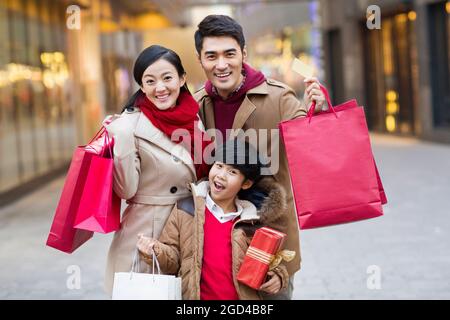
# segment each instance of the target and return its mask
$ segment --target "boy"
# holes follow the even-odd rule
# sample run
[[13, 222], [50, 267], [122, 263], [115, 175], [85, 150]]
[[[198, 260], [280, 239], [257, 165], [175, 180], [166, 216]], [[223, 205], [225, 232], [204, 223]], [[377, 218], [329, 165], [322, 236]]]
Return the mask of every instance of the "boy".
[[[222, 300], [253, 299], [261, 299], [261, 292], [274, 295], [287, 287], [289, 278], [285, 265], [281, 264], [268, 273], [269, 280], [257, 291], [237, 281], [236, 277], [252, 237], [256, 228], [266, 225], [276, 229], [286, 223], [286, 195], [284, 189], [270, 177], [261, 178], [260, 173], [261, 168], [260, 161], [251, 161], [257, 153], [247, 142], [235, 139], [225, 142], [216, 152], [214, 158], [215, 162], [210, 170], [208, 180], [191, 186], [193, 196], [179, 201], [169, 217], [159, 240], [152, 239], [139, 235], [137, 246], [141, 255], [147, 263], [152, 264], [151, 252], [154, 251], [163, 272], [169, 274], [175, 274], [182, 278], [182, 291], [183, 299]], [[254, 204], [245, 199], [252, 199]]]

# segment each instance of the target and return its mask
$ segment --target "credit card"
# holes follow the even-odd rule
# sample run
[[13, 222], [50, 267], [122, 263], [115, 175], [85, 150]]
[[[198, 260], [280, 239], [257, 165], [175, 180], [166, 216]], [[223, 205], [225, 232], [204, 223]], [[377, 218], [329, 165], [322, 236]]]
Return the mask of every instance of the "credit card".
[[311, 66], [307, 64], [296, 58], [295, 58], [292, 65], [292, 70], [304, 77], [306, 78], [310, 78], [313, 77], [314, 73], [314, 68]]

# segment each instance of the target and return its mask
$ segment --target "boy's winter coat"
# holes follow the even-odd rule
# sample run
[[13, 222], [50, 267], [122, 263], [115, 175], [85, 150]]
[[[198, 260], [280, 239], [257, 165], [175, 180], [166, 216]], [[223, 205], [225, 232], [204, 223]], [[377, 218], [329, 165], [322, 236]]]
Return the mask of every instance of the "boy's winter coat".
[[[196, 185], [191, 183], [191, 189], [193, 196], [179, 201], [172, 211], [162, 232], [159, 241], [154, 245], [154, 250], [163, 272], [169, 274], [175, 274], [182, 278], [182, 295], [185, 300], [200, 300], [200, 285], [203, 255], [203, 249], [204, 231], [203, 226], [205, 218], [205, 199], [209, 188], [207, 180]], [[252, 237], [256, 229], [263, 226], [267, 226], [277, 229], [282, 229], [287, 222], [286, 207], [286, 193], [280, 184], [270, 177], [265, 177], [256, 184], [258, 189], [264, 191], [268, 195], [264, 200], [259, 210], [249, 201], [237, 200], [244, 210], [234, 223], [232, 230], [232, 270], [235, 287], [240, 299], [245, 300], [250, 299], [254, 300], [261, 299], [259, 292], [237, 281], [236, 277]], [[289, 280], [289, 276], [285, 265], [281, 264], [273, 270], [279, 275], [282, 281], [282, 290], [286, 288]], [[150, 259], [146, 256], [145, 261], [151, 263]]]

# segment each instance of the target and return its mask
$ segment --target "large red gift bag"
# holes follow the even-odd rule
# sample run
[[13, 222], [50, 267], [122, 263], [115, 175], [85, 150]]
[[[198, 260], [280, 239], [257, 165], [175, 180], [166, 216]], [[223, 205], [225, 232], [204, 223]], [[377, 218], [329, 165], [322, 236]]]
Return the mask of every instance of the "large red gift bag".
[[75, 228], [102, 233], [107, 233], [115, 231], [120, 228], [120, 215], [121, 199], [117, 196], [113, 190], [113, 170], [114, 166], [113, 153], [113, 139], [110, 138], [106, 130], [102, 128], [99, 137], [89, 144], [86, 149], [93, 153], [92, 158], [86, 180], [81, 197], [75, 221]]
[[59, 200], [46, 244], [49, 246], [67, 253], [71, 253], [74, 251], [93, 236], [93, 232], [77, 229], [73, 227], [84, 186], [92, 157], [92, 153], [86, 152], [84, 146], [76, 148], [73, 154], [71, 163], [65, 181], [62, 193]]
[[[375, 170], [376, 172], [378, 185], [380, 194], [381, 201], [382, 205], [387, 203], [387, 197], [380, 177], [379, 172], [374, 159]], [[333, 107], [335, 111], [341, 111], [347, 109], [358, 107], [359, 107], [356, 100], [352, 98], [352, 100], [346, 102], [339, 105]], [[324, 92], [327, 98], [328, 101], [329, 99], [328, 93], [326, 89], [326, 88], [323, 87]]]
[[256, 230], [245, 256], [242, 264], [237, 275], [237, 280], [258, 291], [260, 287], [264, 282], [270, 265], [275, 255], [281, 247], [287, 235], [268, 227], [263, 227]]
[[332, 106], [326, 89], [321, 87], [327, 99], [329, 110], [314, 115], [314, 105], [309, 111], [307, 117], [287, 121], [280, 123], [281, 134], [285, 145], [292, 186], [300, 228], [305, 229], [321, 227], [362, 220], [382, 216], [382, 202], [386, 202], [383, 188], [376, 167], [371, 147], [369, 135], [363, 108], [358, 106], [355, 100], [350, 101], [336, 108]]

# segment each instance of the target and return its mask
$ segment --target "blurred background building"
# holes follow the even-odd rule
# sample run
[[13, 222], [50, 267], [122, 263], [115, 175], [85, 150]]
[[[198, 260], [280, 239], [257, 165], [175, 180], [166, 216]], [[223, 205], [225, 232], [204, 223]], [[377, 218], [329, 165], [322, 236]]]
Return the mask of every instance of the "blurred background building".
[[[386, 0], [380, 1], [358, 0], [321, 0], [320, 3], [324, 41], [324, 57], [327, 83], [336, 103], [355, 97], [365, 106], [369, 128], [375, 131], [399, 135], [414, 136], [425, 139], [450, 143], [450, 2], [429, 0]], [[366, 16], [368, 5], [376, 4], [381, 10], [381, 29], [372, 29], [367, 27], [367, 20], [378, 19], [374, 16]]]
[[[87, 143], [99, 128], [106, 114], [118, 113], [136, 87], [132, 74], [134, 60], [143, 48], [152, 44], [160, 44], [171, 48], [180, 54], [188, 74], [188, 83], [192, 91], [200, 88], [205, 80], [196, 56], [193, 37], [197, 24], [209, 13], [229, 14], [242, 24], [246, 36], [250, 63], [270, 77], [286, 82], [302, 96], [303, 88], [301, 77], [293, 73], [290, 67], [294, 57], [298, 57], [314, 66], [317, 75], [328, 87], [336, 104], [355, 97], [365, 107], [369, 125], [372, 130], [391, 134], [412, 136], [450, 143], [450, 101], [449, 78], [450, 2], [426, 0], [391, 0], [379, 1], [351, 0], [284, 1], [256, 0], [169, 0], [94, 0], [90, 1], [42, 0], [0, 0], [0, 205], [57, 174], [66, 170], [75, 146]], [[367, 6], [377, 4], [381, 10], [381, 29], [369, 29], [366, 21], [377, 17], [366, 17]]]

